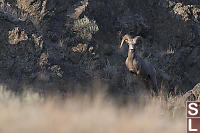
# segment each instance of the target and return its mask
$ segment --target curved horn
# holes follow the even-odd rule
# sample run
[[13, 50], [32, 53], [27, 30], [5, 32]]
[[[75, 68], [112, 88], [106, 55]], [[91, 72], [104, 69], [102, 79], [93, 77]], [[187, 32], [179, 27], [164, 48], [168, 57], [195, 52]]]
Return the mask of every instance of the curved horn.
[[143, 42], [143, 38], [140, 36], [135, 36], [137, 37], [134, 37], [133, 41], [136, 45], [137, 44], [141, 42], [142, 43]]
[[127, 33], [122, 39], [120, 47], [121, 48], [125, 40], [129, 40], [130, 38], [130, 37]]

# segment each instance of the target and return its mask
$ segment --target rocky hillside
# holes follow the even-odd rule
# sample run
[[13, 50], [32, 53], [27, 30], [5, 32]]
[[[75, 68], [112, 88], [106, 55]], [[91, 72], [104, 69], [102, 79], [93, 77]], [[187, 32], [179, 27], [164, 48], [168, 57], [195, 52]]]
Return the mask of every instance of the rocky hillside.
[[200, 81], [200, 27], [199, 23], [200, 19], [200, 2], [196, 0], [185, 1], [181, 0], [104, 0], [79, 1], [75, 0], [1, 0], [0, 4], [0, 47], [0, 78], [1, 84], [3, 84], [17, 93], [30, 88], [43, 94], [46, 92], [54, 92], [64, 94], [70, 93], [74, 91], [84, 91], [96, 81], [106, 84], [109, 90], [112, 94], [135, 94], [138, 90], [146, 88], [141, 78], [133, 74], [129, 73], [124, 63], [127, 56], [127, 45], [120, 49], [119, 48], [121, 37], [127, 33], [133, 36], [139, 35], [144, 38], [144, 43], [136, 48], [139, 55], [154, 64], [158, 72], [159, 87], [174, 93], [181, 93], [191, 89], [196, 84]]

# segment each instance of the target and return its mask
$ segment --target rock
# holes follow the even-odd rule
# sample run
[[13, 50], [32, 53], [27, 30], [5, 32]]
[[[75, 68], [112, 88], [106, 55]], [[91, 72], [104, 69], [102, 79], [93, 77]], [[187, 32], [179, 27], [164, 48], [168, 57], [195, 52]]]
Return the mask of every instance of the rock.
[[187, 92], [183, 95], [183, 97], [185, 100], [186, 101], [195, 101], [200, 99], [199, 94], [200, 96], [200, 83], [196, 84], [198, 85], [194, 85], [196, 86], [191, 90]]
[[192, 92], [197, 99], [199, 98], [200, 92], [200, 83], [199, 83], [196, 85], [195, 86], [192, 90]]

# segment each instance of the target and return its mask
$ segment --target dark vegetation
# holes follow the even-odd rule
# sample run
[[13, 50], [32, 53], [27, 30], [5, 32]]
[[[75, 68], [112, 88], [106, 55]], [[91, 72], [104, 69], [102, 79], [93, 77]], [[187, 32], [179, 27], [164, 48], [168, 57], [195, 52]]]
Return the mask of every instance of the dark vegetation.
[[0, 13], [0, 82], [8, 88], [17, 93], [21, 92], [28, 89], [44, 94], [51, 93], [56, 93], [64, 95], [78, 91], [85, 91], [92, 85], [94, 81], [99, 81], [104, 84], [108, 85], [108, 91], [112, 94], [120, 94], [131, 95], [135, 94], [138, 90], [145, 89], [144, 84], [141, 78], [130, 73], [127, 69], [124, 62], [127, 56], [127, 45], [123, 49], [119, 49], [122, 36], [128, 33], [133, 36], [138, 35], [144, 37], [144, 44], [137, 47], [137, 51], [140, 56], [150, 61], [156, 68], [159, 72], [158, 79], [159, 88], [173, 94], [177, 94], [184, 93], [194, 87], [200, 80], [200, 28], [199, 24], [200, 16], [200, 2], [197, 0], [184, 1], [180, 0], [90, 0], [81, 2], [77, 0], [1, 0]]

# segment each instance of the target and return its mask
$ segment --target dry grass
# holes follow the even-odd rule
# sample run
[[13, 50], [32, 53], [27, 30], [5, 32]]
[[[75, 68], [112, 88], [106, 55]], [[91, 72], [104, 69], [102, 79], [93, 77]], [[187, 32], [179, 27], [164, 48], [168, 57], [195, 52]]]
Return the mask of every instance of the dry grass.
[[4, 91], [2, 86], [0, 96], [0, 132], [3, 133], [72, 133], [185, 133], [185, 117], [183, 112], [181, 111], [178, 112], [179, 116], [171, 117], [176, 108], [171, 108], [173, 103], [174, 106], [180, 100], [167, 100], [169, 101], [162, 100], [162, 97], [154, 98], [146, 97], [146, 99], [142, 98], [137, 102], [131, 102], [131, 100], [129, 105], [120, 106], [113, 100], [109, 98], [102, 93], [98, 93], [92, 96], [86, 95], [79, 95], [68, 98], [63, 101], [58, 98], [45, 99], [41, 98], [36, 94], [30, 93], [24, 94], [24, 96], [19, 97], [13, 96], [11, 92]]
[[40, 23], [41, 23], [44, 17], [48, 12], [46, 9], [47, 1], [47, 0], [42, 1], [28, 0], [17, 0], [17, 7], [27, 14], [28, 18], [39, 31], [41, 27], [40, 28]]
[[9, 36], [8, 40], [10, 44], [17, 44], [21, 42], [22, 41], [28, 40], [28, 37], [26, 33], [24, 33], [26, 32], [21, 30], [21, 32], [19, 28], [20, 27], [15, 27], [11, 32], [10, 30], [8, 36]]

